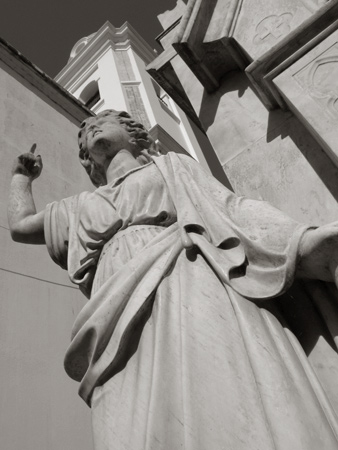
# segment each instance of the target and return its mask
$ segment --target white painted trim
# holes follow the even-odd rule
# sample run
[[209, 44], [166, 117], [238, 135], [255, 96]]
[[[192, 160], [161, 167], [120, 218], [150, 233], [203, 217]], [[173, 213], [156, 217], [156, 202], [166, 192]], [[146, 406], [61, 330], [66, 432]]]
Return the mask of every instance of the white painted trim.
[[70, 68], [66, 75], [67, 75], [67, 81], [64, 79], [59, 79], [55, 78], [56, 81], [61, 84], [64, 88], [68, 90], [72, 87], [72, 83], [76, 83], [81, 77], [85, 76], [86, 72], [91, 70], [91, 67], [96, 64], [101, 60], [103, 56], [111, 50], [114, 51], [113, 45], [111, 41], [107, 41], [98, 51], [87, 60], [81, 62], [81, 64], [77, 62], [76, 67]]
[[[95, 65], [91, 67], [78, 79], [76, 83], [75, 83], [70, 87], [66, 89], [73, 94], [76, 91], [84, 84], [89, 81], [90, 78], [94, 75], [97, 70], [98, 72], [98, 64], [95, 64]], [[93, 78], [93, 80], [98, 81], [99, 79], [99, 77], [96, 78]]]
[[[170, 108], [166, 106], [164, 102], [159, 98], [158, 99], [159, 103], [162, 109], [169, 115], [170, 115], [175, 122], [180, 125], [181, 124], [181, 120], [180, 120], [179, 116], [177, 116], [174, 112], [170, 110]], [[172, 100], [168, 95], [169, 102], [171, 100]]]
[[127, 86], [137, 86], [141, 84], [141, 81], [132, 80], [130, 81], [121, 81], [121, 84]]
[[104, 99], [100, 99], [100, 101], [94, 105], [91, 109], [96, 115], [102, 107], [103, 107], [105, 103]]
[[187, 150], [185, 149], [170, 135], [158, 124], [149, 129], [149, 133], [156, 143], [160, 145], [166, 152], [173, 151], [179, 153], [185, 154], [191, 156]]
[[113, 50], [128, 50], [128, 48], [132, 48], [142, 59], [147, 64], [154, 60], [157, 55], [138, 33], [126, 21], [120, 28], [116, 28], [107, 21], [90, 40], [86, 46], [72, 59], [67, 64], [55, 78], [55, 80], [68, 89], [69, 84], [73, 78], [83, 71], [83, 65], [88, 66], [88, 57], [90, 61], [96, 54], [101, 54], [103, 47], [104, 49], [109, 41]]
[[[179, 126], [187, 146], [189, 153], [198, 161], [199, 161], [193, 145], [191, 141], [188, 133], [186, 129], [186, 128], [181, 119]], [[180, 117], [178, 109], [174, 101], [169, 97], [170, 104], [175, 114], [179, 117]]]

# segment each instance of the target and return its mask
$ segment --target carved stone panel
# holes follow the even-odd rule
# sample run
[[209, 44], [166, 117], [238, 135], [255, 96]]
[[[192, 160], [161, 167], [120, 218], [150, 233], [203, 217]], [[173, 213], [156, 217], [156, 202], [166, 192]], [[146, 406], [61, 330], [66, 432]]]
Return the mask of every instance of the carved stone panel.
[[275, 45], [297, 28], [317, 10], [322, 6], [320, 0], [276, 0], [272, 1], [260, 0], [245, 0], [242, 5], [234, 32], [234, 37], [241, 47], [243, 47], [253, 60], [255, 60], [268, 51]]
[[164, 32], [160, 42], [165, 41], [165, 51], [148, 66], [148, 70], [157, 81], [198, 125], [198, 111], [193, 111], [190, 102], [195, 103], [190, 99], [191, 86], [183, 89], [181, 80], [182, 70], [177, 74], [173, 63], [179, 59], [187, 65], [185, 71], [188, 77], [192, 72], [200, 85], [193, 84], [198, 92], [204, 88], [208, 94], [217, 92], [225, 79], [235, 70], [245, 71], [261, 100], [269, 110], [279, 107], [285, 108], [285, 103], [272, 81], [278, 75], [289, 65], [314, 47], [333, 31], [338, 18], [338, 0], [189, 0], [181, 21], [176, 23], [176, 27]]
[[338, 118], [338, 44], [334, 44], [313, 61], [297, 73], [294, 75], [295, 80], [305, 89], [307, 94], [327, 112], [336, 119]]
[[325, 148], [327, 152], [338, 166], [338, 129], [337, 125], [338, 115], [338, 30], [337, 30], [316, 47], [275, 78], [274, 83], [278, 88], [286, 101], [321, 145]]
[[279, 15], [270, 15], [261, 20], [256, 27], [255, 31], [256, 33], [253, 40], [254, 44], [258, 46], [263, 44], [267, 44], [274, 45], [281, 38], [285, 36], [290, 32], [291, 28], [291, 23], [293, 18], [292, 14], [287, 12]]

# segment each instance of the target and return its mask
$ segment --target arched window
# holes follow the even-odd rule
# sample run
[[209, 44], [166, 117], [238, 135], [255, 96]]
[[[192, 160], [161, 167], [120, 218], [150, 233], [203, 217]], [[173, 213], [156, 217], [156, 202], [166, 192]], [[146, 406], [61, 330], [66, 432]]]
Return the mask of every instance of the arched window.
[[98, 83], [97, 81], [93, 80], [85, 87], [80, 95], [79, 100], [83, 102], [86, 107], [91, 108], [101, 99], [99, 90]]

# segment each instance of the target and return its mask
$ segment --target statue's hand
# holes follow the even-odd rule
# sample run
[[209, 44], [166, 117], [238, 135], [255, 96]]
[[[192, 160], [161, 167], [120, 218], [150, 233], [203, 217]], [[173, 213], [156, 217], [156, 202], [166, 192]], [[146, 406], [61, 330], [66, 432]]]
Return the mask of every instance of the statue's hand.
[[15, 160], [12, 171], [13, 175], [17, 174], [21, 174], [26, 176], [32, 181], [41, 175], [42, 167], [43, 167], [42, 160], [40, 155], [35, 155], [34, 153], [36, 148], [36, 144], [33, 144], [29, 152], [21, 155]]
[[299, 254], [300, 258], [297, 275], [301, 277], [323, 280], [324, 281], [335, 282], [338, 288], [338, 221], [330, 224], [326, 225], [307, 231], [302, 238], [299, 249]]

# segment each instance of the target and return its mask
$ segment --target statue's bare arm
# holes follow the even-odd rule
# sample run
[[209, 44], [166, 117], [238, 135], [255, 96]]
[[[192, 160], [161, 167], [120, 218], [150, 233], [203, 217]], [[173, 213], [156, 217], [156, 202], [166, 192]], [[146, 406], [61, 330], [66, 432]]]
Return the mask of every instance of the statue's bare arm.
[[34, 154], [36, 146], [35, 143], [29, 152], [21, 155], [16, 160], [12, 172], [13, 176], [11, 182], [8, 209], [8, 218], [11, 235], [14, 241], [23, 243], [36, 244], [45, 244], [44, 231], [44, 211], [37, 213], [32, 193], [32, 182], [41, 174], [42, 168], [42, 161], [40, 156]]

